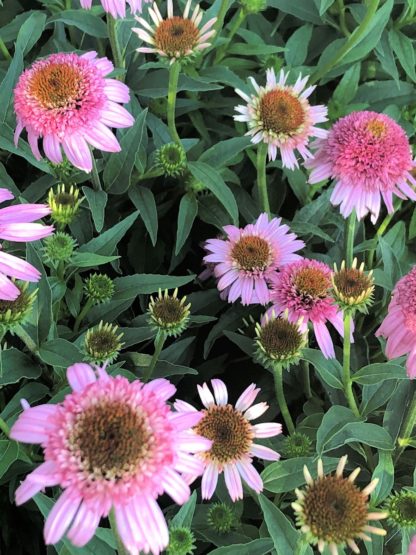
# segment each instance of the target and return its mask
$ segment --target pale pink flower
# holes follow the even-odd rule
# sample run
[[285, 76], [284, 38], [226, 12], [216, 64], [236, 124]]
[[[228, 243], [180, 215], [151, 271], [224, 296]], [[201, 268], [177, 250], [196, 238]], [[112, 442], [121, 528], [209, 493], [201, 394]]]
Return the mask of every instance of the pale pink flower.
[[235, 110], [240, 114], [233, 116], [236, 121], [247, 122], [249, 129], [247, 135], [252, 136], [252, 142], [256, 144], [262, 142], [268, 144], [268, 155], [270, 160], [275, 160], [279, 149], [280, 150], [283, 166], [292, 169], [299, 166], [295, 153], [296, 149], [304, 160], [313, 157], [307, 146], [311, 137], [325, 138], [327, 134], [326, 130], [316, 127], [316, 124], [327, 121], [327, 107], [323, 105], [310, 106], [308, 98], [314, 90], [315, 86], [306, 87], [309, 77], [302, 78], [301, 74], [294, 85], [286, 85], [288, 74], [281, 69], [278, 80], [273, 68], [268, 68], [265, 88], [259, 86], [253, 77], [249, 77], [256, 94], [249, 95], [238, 89], [234, 91], [246, 101], [248, 105], [238, 105]]
[[[213, 442], [210, 450], [197, 455], [203, 462], [205, 467], [201, 486], [203, 499], [210, 499], [213, 495], [216, 488], [219, 475], [223, 472], [227, 489], [233, 502], [243, 498], [242, 480], [257, 493], [261, 492], [263, 488], [263, 482], [252, 462], [253, 457], [259, 457], [266, 460], [277, 461], [281, 456], [269, 447], [254, 443], [255, 439], [272, 437], [281, 434], [282, 428], [280, 423], [268, 423], [252, 424], [251, 421], [257, 419], [268, 409], [268, 405], [263, 402], [253, 405], [260, 390], [252, 383], [241, 395], [234, 406], [229, 404], [227, 386], [219, 379], [212, 379], [211, 384], [214, 396], [206, 383], [198, 387], [199, 396], [205, 408], [202, 419], [194, 429], [194, 433], [207, 438]], [[197, 413], [197, 409], [183, 401], [177, 400], [174, 405], [177, 410], [186, 414], [190, 411]], [[190, 474], [188, 480], [190, 484], [197, 476]]]
[[416, 181], [410, 172], [414, 166], [409, 141], [403, 129], [389, 116], [370, 111], [353, 112], [340, 119], [331, 129], [326, 139], [318, 139], [313, 146], [317, 149], [314, 159], [305, 163], [306, 167], [312, 169], [309, 182], [313, 184], [332, 177], [336, 182], [330, 201], [336, 206], [340, 205], [341, 214], [346, 218], [355, 209], [359, 221], [369, 213], [374, 224], [379, 216], [382, 197], [390, 214], [393, 212], [393, 195], [406, 199], [416, 200], [416, 193], [409, 184], [416, 186]]
[[92, 369], [88, 364], [78, 363], [68, 368], [67, 377], [73, 391], [58, 405], [47, 404], [25, 409], [11, 429], [10, 438], [27, 443], [40, 443], [44, 449], [45, 461], [28, 476], [16, 491], [16, 504], [24, 503], [46, 487], [59, 485], [64, 490], [47, 517], [44, 530], [45, 544], [56, 544], [65, 534], [75, 546], [83, 546], [93, 537], [101, 518], [114, 511], [119, 535], [130, 554], [137, 555], [141, 552], [157, 555], [168, 546], [168, 528], [163, 514], [157, 502], [157, 497], [166, 492], [177, 504], [183, 504], [189, 498], [190, 490], [181, 473], [199, 475], [203, 468], [200, 459], [189, 454], [205, 450], [211, 446], [211, 442], [196, 435], [189, 436], [188, 430], [199, 423], [202, 415], [195, 411], [173, 412], [167, 402], [177, 389], [166, 379], [156, 379], [144, 385], [138, 379], [130, 383], [124, 376], [110, 377], [103, 368]]
[[[152, 0], [100, 0], [103, 7], [106, 12], [111, 14], [113, 18], [118, 18], [116, 17], [125, 18], [126, 16], [126, 1], [129, 5], [132, 14], [142, 11], [144, 2], [145, 4]], [[80, 0], [81, 7], [89, 10], [92, 6], [92, 0]]]
[[410, 272], [398, 281], [394, 289], [391, 302], [390, 302], [387, 315], [375, 335], [387, 338], [386, 349], [386, 354], [387, 358], [391, 359], [408, 354], [406, 367], [408, 375], [411, 379], [416, 379], [416, 265]]
[[300, 258], [295, 252], [304, 247], [303, 241], [297, 239], [296, 235], [290, 232], [289, 226], [281, 224], [281, 218], [273, 218], [269, 221], [268, 214], [262, 213], [254, 224], [246, 225], [243, 229], [232, 225], [224, 226], [225, 239], [213, 239], [207, 240], [204, 246], [208, 254], [204, 257], [204, 261], [209, 264], [215, 264], [213, 270], [218, 282], [217, 286], [220, 292], [228, 289], [228, 302], [234, 302], [240, 297], [243, 305], [256, 304], [267, 304], [270, 299], [270, 294], [268, 282], [277, 269]]
[[89, 52], [81, 56], [74, 53], [57, 53], [37, 61], [21, 75], [14, 92], [14, 101], [17, 123], [15, 134], [15, 144], [17, 145], [22, 130], [26, 128], [31, 149], [36, 159], [42, 159], [37, 140], [42, 139], [44, 155], [55, 164], [63, 162], [61, 146], [69, 161], [78, 168], [87, 172], [92, 170], [91, 146], [107, 152], [117, 152], [121, 150], [120, 144], [110, 128], [121, 128], [130, 127], [134, 122], [132, 115], [119, 104], [129, 102], [129, 91], [126, 85], [114, 79], [104, 78], [115, 68], [107, 58], [97, 58], [97, 52]]
[[315, 260], [303, 259], [286, 266], [278, 273], [274, 274], [271, 279], [272, 288], [271, 299], [273, 305], [272, 309], [278, 314], [287, 310], [289, 321], [296, 323], [302, 318], [300, 328], [302, 332], [306, 331], [309, 321], [312, 324], [317, 342], [325, 358], [334, 358], [335, 354], [333, 342], [327, 327], [328, 322], [332, 323], [341, 336], [343, 336], [343, 316], [330, 293], [332, 286], [331, 282], [332, 270], [325, 264]]
[[149, 13], [153, 22], [153, 28], [143, 17], [135, 17], [140, 26], [132, 29], [139, 37], [144, 42], [151, 45], [150, 47], [138, 47], [137, 52], [156, 54], [164, 58], [168, 58], [171, 64], [178, 60], [184, 60], [211, 46], [208, 41], [215, 33], [213, 26], [218, 18], [212, 18], [200, 27], [203, 17], [203, 12], [197, 2], [191, 16], [190, 12], [192, 0], [188, 0], [182, 16], [174, 16], [172, 0], [167, 0], [167, 19], [163, 18], [155, 1], [150, 9]]
[[[16, 242], [29, 242], [41, 239], [53, 233], [54, 228], [51, 226], [45, 226], [39, 223], [31, 223], [51, 213], [50, 209], [47, 205], [41, 204], [19, 204], [0, 209], [0, 239]], [[38, 282], [41, 276], [40, 272], [29, 263], [15, 256], [0, 250], [0, 300], [14, 301], [20, 294], [20, 289], [8, 278], [10, 277], [31, 282]], [[4, 188], [0, 188], [0, 203], [10, 200], [14, 198], [13, 194], [8, 190]]]
[[416, 555], [416, 535], [414, 535], [410, 545], [409, 544], [409, 548], [408, 555]]

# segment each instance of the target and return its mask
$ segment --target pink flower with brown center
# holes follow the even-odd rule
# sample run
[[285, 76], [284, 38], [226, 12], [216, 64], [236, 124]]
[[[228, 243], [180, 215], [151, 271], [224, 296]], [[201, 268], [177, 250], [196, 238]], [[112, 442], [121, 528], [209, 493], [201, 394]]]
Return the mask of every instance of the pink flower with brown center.
[[[152, 0], [101, 0], [101, 4], [106, 12], [111, 14], [115, 18], [119, 17], [124, 19], [126, 16], [126, 3], [128, 3], [132, 14], [142, 11], [144, 2], [145, 4]], [[92, 0], [80, 0], [81, 7], [85, 9], [91, 9], [92, 5]]]

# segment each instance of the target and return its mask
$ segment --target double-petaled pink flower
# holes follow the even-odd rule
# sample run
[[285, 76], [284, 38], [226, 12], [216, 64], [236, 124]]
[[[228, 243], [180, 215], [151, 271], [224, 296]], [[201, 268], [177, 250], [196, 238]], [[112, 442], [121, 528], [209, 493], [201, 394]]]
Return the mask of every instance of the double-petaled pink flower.
[[346, 219], [355, 208], [358, 220], [370, 213], [373, 224], [379, 217], [381, 198], [385, 203], [389, 213], [393, 212], [393, 195], [403, 199], [416, 200], [416, 191], [412, 188], [416, 185], [416, 181], [411, 172], [414, 166], [409, 141], [404, 130], [387, 115], [369, 111], [352, 113], [340, 119], [332, 128], [326, 138], [316, 140], [314, 144], [316, 151], [314, 159], [307, 161], [305, 165], [312, 170], [309, 181], [313, 184], [329, 178], [335, 179], [335, 186], [330, 200], [335, 206], [340, 205], [341, 213]]
[[387, 315], [375, 335], [387, 338], [386, 350], [386, 354], [389, 359], [395, 358], [406, 354], [408, 355], [407, 364], [407, 372], [410, 378], [416, 379], [416, 265], [409, 273], [399, 280], [394, 289], [392, 299], [389, 306]]
[[[278, 423], [268, 423], [252, 424], [251, 421], [257, 419], [268, 409], [268, 405], [263, 402], [252, 405], [261, 390], [252, 383], [241, 395], [234, 406], [228, 402], [228, 393], [226, 385], [220, 379], [212, 379], [211, 384], [214, 394], [212, 394], [206, 383], [198, 387], [199, 395], [204, 406], [203, 417], [195, 428], [189, 435], [191, 440], [194, 433], [212, 441], [212, 447], [208, 450], [197, 455], [202, 461], [205, 467], [202, 479], [202, 499], [210, 499], [213, 495], [217, 485], [219, 474], [224, 473], [225, 482], [230, 496], [233, 501], [243, 498], [243, 491], [242, 480], [251, 488], [258, 493], [263, 490], [263, 482], [252, 462], [253, 457], [275, 461], [279, 459], [280, 455], [268, 447], [255, 443], [255, 439], [274, 437], [282, 432], [282, 425]], [[197, 409], [183, 401], [177, 400], [174, 405], [177, 411], [187, 414], [191, 412], [198, 413]], [[187, 479], [190, 483], [198, 476], [190, 474]]]
[[55, 164], [61, 163], [63, 159], [61, 147], [70, 162], [78, 168], [87, 172], [92, 170], [91, 146], [107, 152], [118, 152], [121, 148], [119, 142], [110, 128], [121, 128], [130, 127], [134, 122], [132, 115], [119, 104], [129, 102], [129, 91], [126, 85], [116, 80], [104, 77], [113, 71], [114, 65], [106, 58], [97, 58], [96, 52], [89, 52], [81, 56], [74, 53], [63, 53], [53, 54], [44, 59], [37, 61], [21, 75], [14, 92], [14, 101], [17, 123], [15, 134], [16, 146], [22, 131], [26, 127], [29, 144], [36, 159], [41, 159], [41, 153], [39, 149], [39, 139], [41, 139], [45, 156]]
[[269, 280], [276, 270], [300, 258], [295, 252], [304, 247], [303, 241], [297, 239], [296, 235], [292, 233], [287, 225], [281, 225], [281, 218], [273, 218], [269, 221], [268, 214], [262, 213], [254, 224], [250, 224], [242, 228], [231, 225], [225, 226], [223, 230], [225, 235], [224, 239], [215, 238], [206, 241], [204, 247], [208, 254], [204, 257], [204, 261], [209, 265], [218, 281], [218, 288], [220, 292], [227, 291], [228, 301], [233, 302], [240, 298], [243, 305], [256, 304], [267, 304], [270, 300]]
[[[142, 11], [144, 3], [150, 2], [152, 0], [101, 0], [101, 4], [106, 12], [111, 14], [115, 18], [119, 17], [124, 19], [126, 16], [126, 3], [128, 3], [132, 14]], [[81, 7], [87, 9], [91, 9], [92, 5], [92, 0], [80, 0]]]
[[47, 404], [25, 409], [11, 429], [10, 438], [27, 443], [40, 443], [44, 449], [45, 461], [28, 476], [16, 491], [16, 503], [21, 505], [46, 487], [59, 485], [64, 490], [48, 515], [45, 525], [44, 534], [46, 544], [56, 544], [65, 534], [75, 546], [83, 546], [92, 538], [102, 517], [106, 517], [113, 509], [119, 535], [127, 550], [133, 555], [140, 552], [158, 554], [165, 549], [169, 541], [167, 524], [157, 501], [158, 496], [167, 493], [177, 504], [183, 504], [189, 498], [190, 490], [181, 473], [199, 475], [203, 469], [202, 461], [191, 454], [210, 448], [212, 442], [195, 434], [189, 435], [188, 430], [199, 423], [203, 415], [195, 411], [173, 412], [166, 400], [175, 393], [175, 387], [166, 379], [157, 379], [145, 384], [137, 380], [130, 382], [122, 376], [112, 377], [102, 368], [93, 369], [87, 364], [79, 363], [68, 368], [67, 377], [73, 391], [58, 405]]
[[[47, 205], [37, 204], [21, 204], [2, 208], [0, 210], [0, 239], [16, 242], [29, 242], [41, 239], [51, 234], [54, 229], [52, 226], [45, 226], [39, 223], [32, 223], [49, 214], [50, 210]], [[38, 282], [41, 276], [38, 270], [26, 261], [22, 260], [15, 256], [0, 250], [0, 299], [10, 301], [15, 300], [20, 294], [19, 288], [9, 279], [10, 277], [31, 282]], [[0, 188], [0, 203], [11, 200], [15, 197], [8, 189]]]
[[279, 314], [287, 309], [289, 322], [297, 322], [302, 319], [300, 327], [301, 331], [306, 331], [308, 322], [312, 324], [317, 342], [323, 354], [327, 358], [335, 357], [334, 345], [327, 327], [329, 321], [343, 337], [343, 316], [331, 294], [331, 282], [332, 270], [325, 264], [315, 260], [302, 259], [286, 266], [278, 273], [274, 273], [271, 279], [272, 286], [271, 299], [275, 313]]

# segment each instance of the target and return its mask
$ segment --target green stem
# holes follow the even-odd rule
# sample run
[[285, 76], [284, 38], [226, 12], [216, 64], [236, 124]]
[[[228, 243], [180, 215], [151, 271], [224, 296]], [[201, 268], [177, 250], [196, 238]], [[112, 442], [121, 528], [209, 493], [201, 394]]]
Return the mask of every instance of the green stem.
[[72, 6], [72, 0], [65, 0], [65, 10], [70, 10]]
[[265, 212], [270, 216], [270, 206], [269, 202], [267, 186], [266, 169], [268, 146], [266, 143], [259, 143], [257, 151], [257, 159], [256, 163], [257, 171], [257, 182], [259, 194], [260, 206], [261, 210]]
[[83, 320], [88, 313], [89, 311], [92, 307], [94, 303], [94, 301], [90, 298], [89, 298], [76, 319], [74, 326], [74, 331], [75, 333], [79, 331], [80, 326]]
[[117, 529], [116, 520], [113, 508], [110, 512], [109, 517], [110, 526], [113, 534], [116, 540], [117, 547], [117, 551], [118, 555], [128, 555], [128, 552], [123, 543], [121, 539]]
[[213, 43], [216, 37], [217, 38], [220, 31], [223, 27], [225, 16], [227, 12], [229, 5], [229, 0], [222, 0], [222, 4], [221, 5], [217, 16], [217, 20], [214, 26], [214, 31], [215, 29], [216, 33], [214, 36]]
[[355, 230], [355, 226], [356, 218], [354, 210], [346, 220], [345, 225], [345, 255], [346, 265], [349, 269], [352, 265], [353, 260], [354, 240]]
[[219, 64], [225, 55], [228, 47], [230, 43], [240, 27], [244, 20], [246, 16], [246, 11], [241, 7], [234, 19], [230, 30], [225, 43], [219, 47], [215, 59], [214, 64]]
[[283, 369], [281, 365], [276, 365], [273, 370], [276, 396], [279, 407], [283, 418], [290, 435], [292, 435], [295, 431], [295, 427], [288, 408], [285, 397], [284, 393], [283, 384]]
[[344, 313], [344, 335], [343, 342], [344, 340], [343, 353], [343, 381], [345, 397], [351, 410], [356, 416], [360, 417], [360, 413], [355, 399], [352, 387], [352, 382], [350, 370], [351, 348], [351, 314], [349, 310]]
[[1, 418], [0, 419], [0, 429], [6, 437], [9, 437], [10, 431], [10, 429], [6, 422]]
[[0, 51], [3, 55], [6, 60], [11, 61], [12, 59], [12, 57], [9, 52], [4, 42], [0, 37]]
[[303, 390], [307, 399], [311, 399], [312, 395], [310, 380], [310, 370], [308, 361], [302, 359], [301, 364], [301, 375], [303, 387]]
[[374, 16], [380, 3], [380, 0], [370, 0], [367, 11], [360, 25], [356, 28], [336, 54], [324, 65], [315, 72], [311, 77], [309, 84], [312, 84], [317, 82], [342, 61], [342, 60], [361, 39], [365, 34], [369, 25], [372, 23]]
[[173, 140], [179, 145], [181, 145], [181, 141], [176, 129], [175, 118], [176, 99], [177, 93], [177, 89], [180, 71], [181, 67], [179, 62], [174, 62], [169, 69], [169, 83], [168, 87], [167, 110], [167, 119], [169, 131]]
[[166, 335], [162, 332], [159, 332], [156, 337], [154, 345], [155, 347], [154, 353], [151, 360], [150, 364], [145, 370], [143, 376], [143, 380], [145, 383], [149, 381], [152, 375], [157, 362], [164, 345], [166, 339]]
[[[387, 228], [390, 224], [396, 212], [400, 208], [401, 202], [396, 207], [395, 205], [393, 212], [389, 214], [385, 217], [383, 221], [378, 228], [376, 234], [376, 241], [378, 244], [378, 239], [384, 234]], [[368, 253], [367, 266], [369, 270], [373, 268], [375, 252], [376, 252], [376, 247], [371, 249]]]
[[343, 33], [346, 37], [350, 36], [350, 33], [346, 23], [345, 9], [344, 0], [337, 0], [340, 22], [340, 28]]
[[416, 425], [416, 390], [415, 385], [413, 385], [414, 389], [413, 397], [410, 403], [406, 418], [403, 422], [399, 435], [400, 441], [398, 446], [395, 452], [395, 464], [398, 460], [407, 446], [412, 436], [413, 431]]
[[38, 348], [36, 344], [29, 335], [24, 328], [20, 325], [19, 325], [15, 328], [15, 332], [25, 344], [28, 349], [28, 350], [37, 355], [38, 353]]
[[[125, 61], [123, 57], [122, 52], [118, 40], [116, 26], [116, 20], [109, 14], [107, 14], [107, 27], [109, 39], [113, 56], [115, 66], [118, 68], [125, 69]], [[124, 81], [124, 77], [119, 77], [119, 80]]]
[[96, 161], [93, 155], [93, 152], [91, 152], [92, 162], [92, 171], [91, 173], [92, 183], [95, 191], [101, 191], [102, 187], [99, 175], [97, 168]]

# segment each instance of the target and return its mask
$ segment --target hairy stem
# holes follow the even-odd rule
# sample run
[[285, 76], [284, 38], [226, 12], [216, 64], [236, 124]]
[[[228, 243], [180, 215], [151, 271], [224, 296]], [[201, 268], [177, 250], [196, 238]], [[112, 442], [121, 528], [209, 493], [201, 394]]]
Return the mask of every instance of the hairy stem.
[[110, 512], [109, 516], [109, 520], [112, 532], [116, 540], [117, 547], [117, 551], [118, 555], [128, 555], [128, 552], [125, 547], [122, 541], [118, 532], [114, 510], [112, 509]]
[[283, 418], [290, 435], [292, 435], [295, 431], [295, 427], [288, 408], [285, 397], [284, 393], [283, 384], [283, 369], [281, 365], [276, 365], [273, 370], [276, 396], [279, 407]]
[[12, 57], [8, 50], [4, 41], [0, 38], [0, 51], [3, 55], [6, 60], [11, 61], [12, 59]]
[[347, 310], [344, 314], [344, 335], [343, 358], [343, 381], [345, 397], [351, 410], [356, 416], [360, 417], [360, 413], [355, 399], [352, 387], [352, 382], [350, 370], [351, 348], [351, 313]]
[[77, 317], [74, 326], [74, 333], [78, 332], [81, 324], [87, 314], [92, 307], [94, 303], [94, 301], [90, 298], [89, 298], [80, 312]]
[[167, 110], [167, 119], [169, 131], [173, 140], [178, 144], [181, 145], [181, 141], [176, 129], [175, 116], [177, 89], [180, 71], [181, 67], [179, 62], [174, 62], [169, 69], [169, 83], [168, 87]]
[[270, 216], [270, 207], [268, 195], [267, 185], [266, 170], [267, 154], [268, 148], [266, 143], [259, 143], [257, 151], [257, 159], [256, 163], [257, 171], [257, 182], [259, 194], [260, 206], [261, 210], [265, 212]]
[[346, 265], [349, 269], [352, 265], [353, 260], [354, 240], [355, 230], [355, 226], [356, 218], [354, 210], [347, 219], [345, 223], [345, 255]]
[[98, 191], [102, 190], [102, 187], [95, 159], [92, 152], [91, 151], [92, 163], [92, 170], [91, 174], [92, 182], [94, 189], [94, 190]]
[[225, 43], [219, 47], [215, 59], [214, 64], [219, 64], [225, 55], [228, 47], [230, 43], [240, 27], [244, 20], [246, 16], [245, 10], [241, 7], [234, 19], [230, 30]]
[[350, 33], [346, 23], [345, 9], [344, 0], [337, 0], [339, 16], [340, 24], [340, 28], [343, 33], [346, 37], [350, 36]]
[[416, 389], [413, 384], [414, 390], [413, 397], [410, 403], [406, 417], [402, 424], [399, 436], [400, 440], [399, 445], [396, 449], [395, 454], [395, 465], [410, 441], [414, 429], [416, 425]]
[[[116, 19], [107, 13], [107, 27], [109, 39], [114, 61], [115, 66], [118, 68], [125, 69], [125, 62], [120, 45], [118, 39], [117, 34], [116, 23]], [[119, 80], [124, 81], [124, 77], [119, 77]]]
[[160, 332], [156, 335], [154, 346], [155, 344], [155, 349], [149, 366], [145, 370], [143, 376], [143, 380], [145, 383], [149, 381], [152, 375], [164, 345], [166, 338], [165, 332]]

